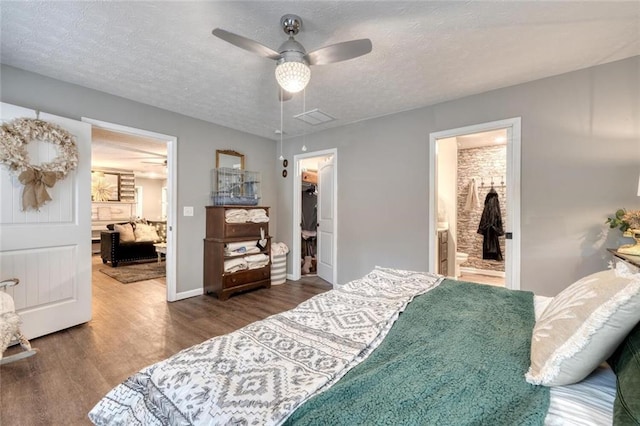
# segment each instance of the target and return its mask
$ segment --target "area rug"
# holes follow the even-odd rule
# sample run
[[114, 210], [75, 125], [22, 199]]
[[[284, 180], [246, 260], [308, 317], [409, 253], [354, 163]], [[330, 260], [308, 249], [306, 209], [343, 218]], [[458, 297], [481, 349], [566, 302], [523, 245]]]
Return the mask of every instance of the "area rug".
[[159, 263], [155, 262], [143, 263], [123, 265], [116, 267], [112, 267], [100, 269], [101, 272], [113, 278], [122, 283], [126, 284], [146, 280], [163, 277], [166, 275], [165, 266], [165, 262]]

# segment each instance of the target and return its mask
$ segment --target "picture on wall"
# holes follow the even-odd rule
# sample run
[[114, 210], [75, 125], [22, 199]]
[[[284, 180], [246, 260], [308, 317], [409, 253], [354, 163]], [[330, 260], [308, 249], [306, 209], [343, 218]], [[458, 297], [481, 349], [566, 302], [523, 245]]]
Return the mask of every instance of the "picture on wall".
[[92, 182], [91, 187], [92, 201], [120, 201], [120, 196], [119, 186], [120, 184], [120, 174], [95, 171], [92, 174]]

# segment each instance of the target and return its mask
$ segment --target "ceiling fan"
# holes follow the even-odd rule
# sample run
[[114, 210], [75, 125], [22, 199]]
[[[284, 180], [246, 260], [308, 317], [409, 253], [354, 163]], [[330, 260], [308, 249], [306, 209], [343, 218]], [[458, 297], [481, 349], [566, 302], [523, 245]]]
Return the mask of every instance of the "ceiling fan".
[[360, 39], [343, 42], [319, 48], [307, 53], [304, 47], [294, 39], [302, 27], [302, 20], [298, 15], [288, 14], [281, 17], [280, 23], [284, 32], [290, 37], [276, 51], [255, 41], [216, 27], [211, 33], [215, 36], [238, 47], [276, 61], [275, 77], [281, 87], [280, 96], [281, 101], [290, 99], [293, 93], [299, 92], [305, 88], [310, 79], [310, 65], [321, 65], [348, 60], [370, 53], [373, 45], [369, 39]]
[[160, 159], [149, 159], [147, 160], [142, 160], [141, 163], [153, 165], [161, 166], [165, 166], [167, 165], [167, 161], [165, 158], [164, 160]]

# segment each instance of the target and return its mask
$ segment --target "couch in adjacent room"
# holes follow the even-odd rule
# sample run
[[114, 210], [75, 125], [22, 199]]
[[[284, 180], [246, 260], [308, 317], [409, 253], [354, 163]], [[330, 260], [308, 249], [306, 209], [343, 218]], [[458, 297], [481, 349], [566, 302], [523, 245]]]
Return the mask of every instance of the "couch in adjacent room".
[[101, 232], [101, 257], [104, 264], [110, 263], [112, 267], [116, 267], [123, 262], [134, 262], [144, 260], [154, 260], [158, 259], [158, 254], [154, 245], [158, 243], [166, 243], [166, 221], [154, 221], [142, 220], [144, 221], [118, 223], [107, 225], [107, 230]]

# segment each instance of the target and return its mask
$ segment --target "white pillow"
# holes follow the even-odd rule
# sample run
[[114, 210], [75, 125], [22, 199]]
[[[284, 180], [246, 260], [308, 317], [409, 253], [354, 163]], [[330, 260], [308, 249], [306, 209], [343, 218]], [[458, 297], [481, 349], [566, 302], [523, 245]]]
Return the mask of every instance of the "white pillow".
[[534, 326], [531, 345], [531, 365], [525, 377], [530, 384], [550, 386], [565, 385], [579, 382], [610, 356], [629, 332], [640, 320], [640, 274], [634, 274], [624, 262], [618, 262], [615, 268], [590, 275], [579, 280], [554, 297]]
[[122, 243], [130, 242], [134, 242], [136, 239], [132, 225], [129, 223], [127, 223], [122, 225], [118, 224], [114, 224], [114, 231], [119, 232], [119, 241]]
[[159, 240], [159, 237], [156, 230], [154, 226], [140, 223], [137, 223], [134, 231], [135, 237], [135, 242], [153, 242]]

